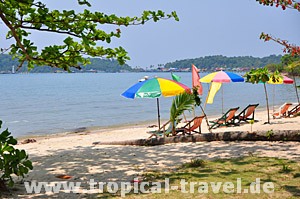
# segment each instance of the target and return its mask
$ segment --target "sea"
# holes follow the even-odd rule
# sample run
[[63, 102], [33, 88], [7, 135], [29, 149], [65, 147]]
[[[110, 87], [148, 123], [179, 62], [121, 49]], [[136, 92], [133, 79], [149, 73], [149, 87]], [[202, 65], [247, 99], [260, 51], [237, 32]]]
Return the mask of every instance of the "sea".
[[[1, 132], [7, 128], [16, 137], [36, 136], [40, 135], [73, 132], [84, 129], [104, 129], [117, 126], [129, 125], [133, 126], [143, 124], [158, 125], [157, 108], [157, 100], [144, 98], [136, 99], [128, 99], [121, 96], [124, 91], [137, 82], [145, 76], [154, 77], [156, 76], [171, 79], [171, 73], [163, 72], [159, 73], [66, 73], [14, 74], [0, 74], [0, 81], [1, 88], [0, 101], [0, 119], [3, 122]], [[203, 89], [202, 104], [208, 117], [215, 116], [220, 116], [230, 108], [237, 107], [241, 110], [249, 104], [258, 103], [260, 109], [266, 109], [266, 99], [263, 84], [253, 84], [252, 83], [224, 83], [219, 91], [215, 96], [213, 104], [204, 105], [209, 88], [209, 84], [202, 83]], [[296, 102], [297, 98], [294, 85], [271, 85], [267, 84], [267, 89], [269, 102], [269, 106], [271, 111], [280, 105], [286, 102]], [[160, 113], [162, 122], [168, 120], [171, 104], [174, 97], [159, 97], [159, 103]], [[191, 87], [192, 83], [191, 73], [187, 72], [174, 73], [181, 77], [181, 83]], [[186, 118], [203, 114], [198, 107], [195, 112], [185, 113]], [[200, 73], [200, 77], [204, 76], [208, 73]], [[300, 84], [299, 77], [296, 84]]]

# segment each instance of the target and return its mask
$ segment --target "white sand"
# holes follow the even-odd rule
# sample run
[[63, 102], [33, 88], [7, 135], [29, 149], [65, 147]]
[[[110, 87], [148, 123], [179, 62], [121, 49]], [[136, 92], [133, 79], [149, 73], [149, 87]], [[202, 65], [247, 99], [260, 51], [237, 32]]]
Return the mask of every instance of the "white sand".
[[[33, 162], [34, 168], [25, 179], [25, 181], [55, 182], [62, 181], [55, 176], [62, 174], [73, 176], [69, 181], [86, 182], [90, 179], [94, 179], [98, 181], [129, 181], [146, 171], [153, 170], [157, 170], [167, 171], [172, 169], [193, 158], [211, 159], [212, 158], [227, 158], [253, 155], [293, 159], [300, 162], [300, 147], [299, 142], [211, 142], [171, 144], [160, 146], [149, 147], [131, 146], [109, 146], [93, 145], [92, 142], [102, 141], [125, 140], [143, 138], [147, 138], [150, 136], [146, 132], [153, 129], [148, 128], [150, 124], [141, 126], [123, 127], [98, 131], [77, 133], [68, 135], [37, 137], [35, 143], [21, 144], [17, 145], [18, 148], [26, 150]], [[271, 124], [263, 124], [267, 119], [266, 111], [260, 111], [256, 113], [256, 119], [260, 120], [252, 126], [253, 131], [260, 130], [296, 130], [300, 129], [300, 117], [271, 120]], [[44, 194], [35, 194], [27, 195], [23, 184], [17, 184], [17, 189], [11, 197], [51, 197]], [[230, 131], [250, 131], [251, 124], [245, 124], [240, 126], [214, 129], [213, 132]], [[62, 198], [80, 198], [88, 196], [83, 194], [65, 194], [53, 195]], [[202, 121], [202, 133], [207, 133], [208, 131], [205, 120]], [[215, 118], [209, 118], [210, 121]]]

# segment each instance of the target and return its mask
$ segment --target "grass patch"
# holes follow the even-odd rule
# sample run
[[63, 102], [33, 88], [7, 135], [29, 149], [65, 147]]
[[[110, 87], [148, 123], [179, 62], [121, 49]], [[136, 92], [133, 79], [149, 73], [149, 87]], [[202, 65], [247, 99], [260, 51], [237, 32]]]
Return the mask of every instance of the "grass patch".
[[[162, 188], [161, 193], [143, 194], [132, 193], [126, 194], [126, 198], [198, 198], [269, 198], [298, 198], [300, 195], [300, 185], [299, 181], [300, 175], [300, 162], [276, 158], [258, 157], [242, 157], [244, 158], [220, 159], [209, 161], [207, 160], [193, 159], [189, 162], [182, 165], [175, 171], [166, 173], [158, 171], [149, 172], [144, 174], [144, 182], [162, 182]], [[260, 193], [244, 193], [245, 188], [250, 192], [250, 187], [251, 183], [255, 182], [257, 177], [260, 179]], [[263, 184], [271, 181], [274, 185], [274, 193], [264, 193], [262, 188]], [[233, 193], [227, 193], [223, 190], [225, 182], [231, 182], [234, 184]], [[216, 182], [222, 183], [218, 193], [214, 193], [211, 182], [218, 183]], [[165, 193], [168, 184], [165, 184], [165, 178], [169, 178], [169, 193]], [[238, 179], [240, 179], [241, 187], [241, 193], [237, 193]], [[203, 183], [208, 183], [208, 193], [200, 193], [205, 191]], [[183, 188], [180, 183], [183, 178], [187, 183]], [[115, 195], [105, 196], [109, 198], [120, 197]], [[184, 189], [190, 193], [183, 193]], [[178, 186], [173, 191], [172, 187]], [[196, 182], [196, 184], [192, 184], [192, 182]]]

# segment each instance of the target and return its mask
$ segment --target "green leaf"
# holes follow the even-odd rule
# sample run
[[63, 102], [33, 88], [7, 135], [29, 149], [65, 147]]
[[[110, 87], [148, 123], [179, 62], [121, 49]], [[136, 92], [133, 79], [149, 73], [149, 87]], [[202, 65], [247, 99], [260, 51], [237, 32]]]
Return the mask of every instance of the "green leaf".
[[11, 152], [15, 149], [11, 146], [5, 146], [3, 149], [3, 151]]
[[33, 169], [32, 162], [29, 160], [27, 160], [23, 162], [23, 165], [27, 167], [32, 170]]
[[0, 136], [1, 137], [7, 137], [11, 134], [8, 130], [7, 128], [6, 130], [1, 133]]
[[8, 184], [9, 187], [13, 187], [14, 185], [14, 181], [10, 180]]
[[17, 140], [12, 137], [9, 137], [11, 138], [7, 141], [8, 143], [8, 144], [12, 145], [16, 145], [17, 144]]
[[81, 5], [86, 5], [90, 7], [91, 7], [91, 4], [86, 0], [78, 0], [78, 4]]
[[25, 150], [21, 150], [20, 152], [18, 149], [15, 151], [19, 151], [19, 155], [19, 159], [25, 159], [27, 156]]

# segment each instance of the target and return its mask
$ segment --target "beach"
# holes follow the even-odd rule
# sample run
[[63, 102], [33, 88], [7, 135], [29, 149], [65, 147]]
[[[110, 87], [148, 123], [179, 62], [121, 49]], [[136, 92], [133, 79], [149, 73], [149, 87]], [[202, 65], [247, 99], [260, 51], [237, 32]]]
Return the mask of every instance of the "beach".
[[[157, 127], [149, 128], [153, 123], [139, 125], [127, 126], [90, 131], [86, 130], [74, 133], [41, 136], [32, 138], [37, 142], [21, 144], [24, 139], [19, 139], [19, 143], [16, 147], [20, 149], [25, 149], [33, 163], [34, 168], [26, 177], [23, 181], [54, 182], [65, 181], [57, 177], [60, 175], [66, 175], [70, 177], [69, 181], [78, 182], [86, 182], [93, 178], [99, 181], [114, 181], [118, 182], [125, 181], [130, 181], [148, 171], [154, 170], [169, 171], [194, 158], [206, 159], [229, 158], [253, 155], [264, 157], [275, 157], [300, 161], [300, 147], [299, 142], [265, 142], [261, 141], [255, 142], [248, 141], [234, 142], [227, 142], [217, 141], [213, 142], [181, 143], [163, 145], [150, 147], [109, 145], [93, 145], [93, 142], [118, 141], [145, 138], [149, 137], [148, 131], [156, 129]], [[252, 125], [252, 131], [285, 130], [300, 130], [300, 117], [275, 119], [271, 119], [271, 124], [264, 124], [267, 120], [267, 115], [265, 110], [260, 110], [255, 113], [256, 122]], [[11, 197], [27, 198], [42, 197], [46, 198], [52, 196], [45, 194], [27, 194], [23, 184], [17, 183]], [[238, 126], [213, 129], [213, 132], [238, 131], [251, 131], [251, 126], [249, 123]], [[55, 197], [74, 198], [82, 198], [87, 197], [87, 194], [63, 193], [59, 193], [59, 195], [53, 193]], [[202, 122], [202, 133], [209, 133], [204, 119]], [[209, 120], [216, 119], [208, 117]]]

